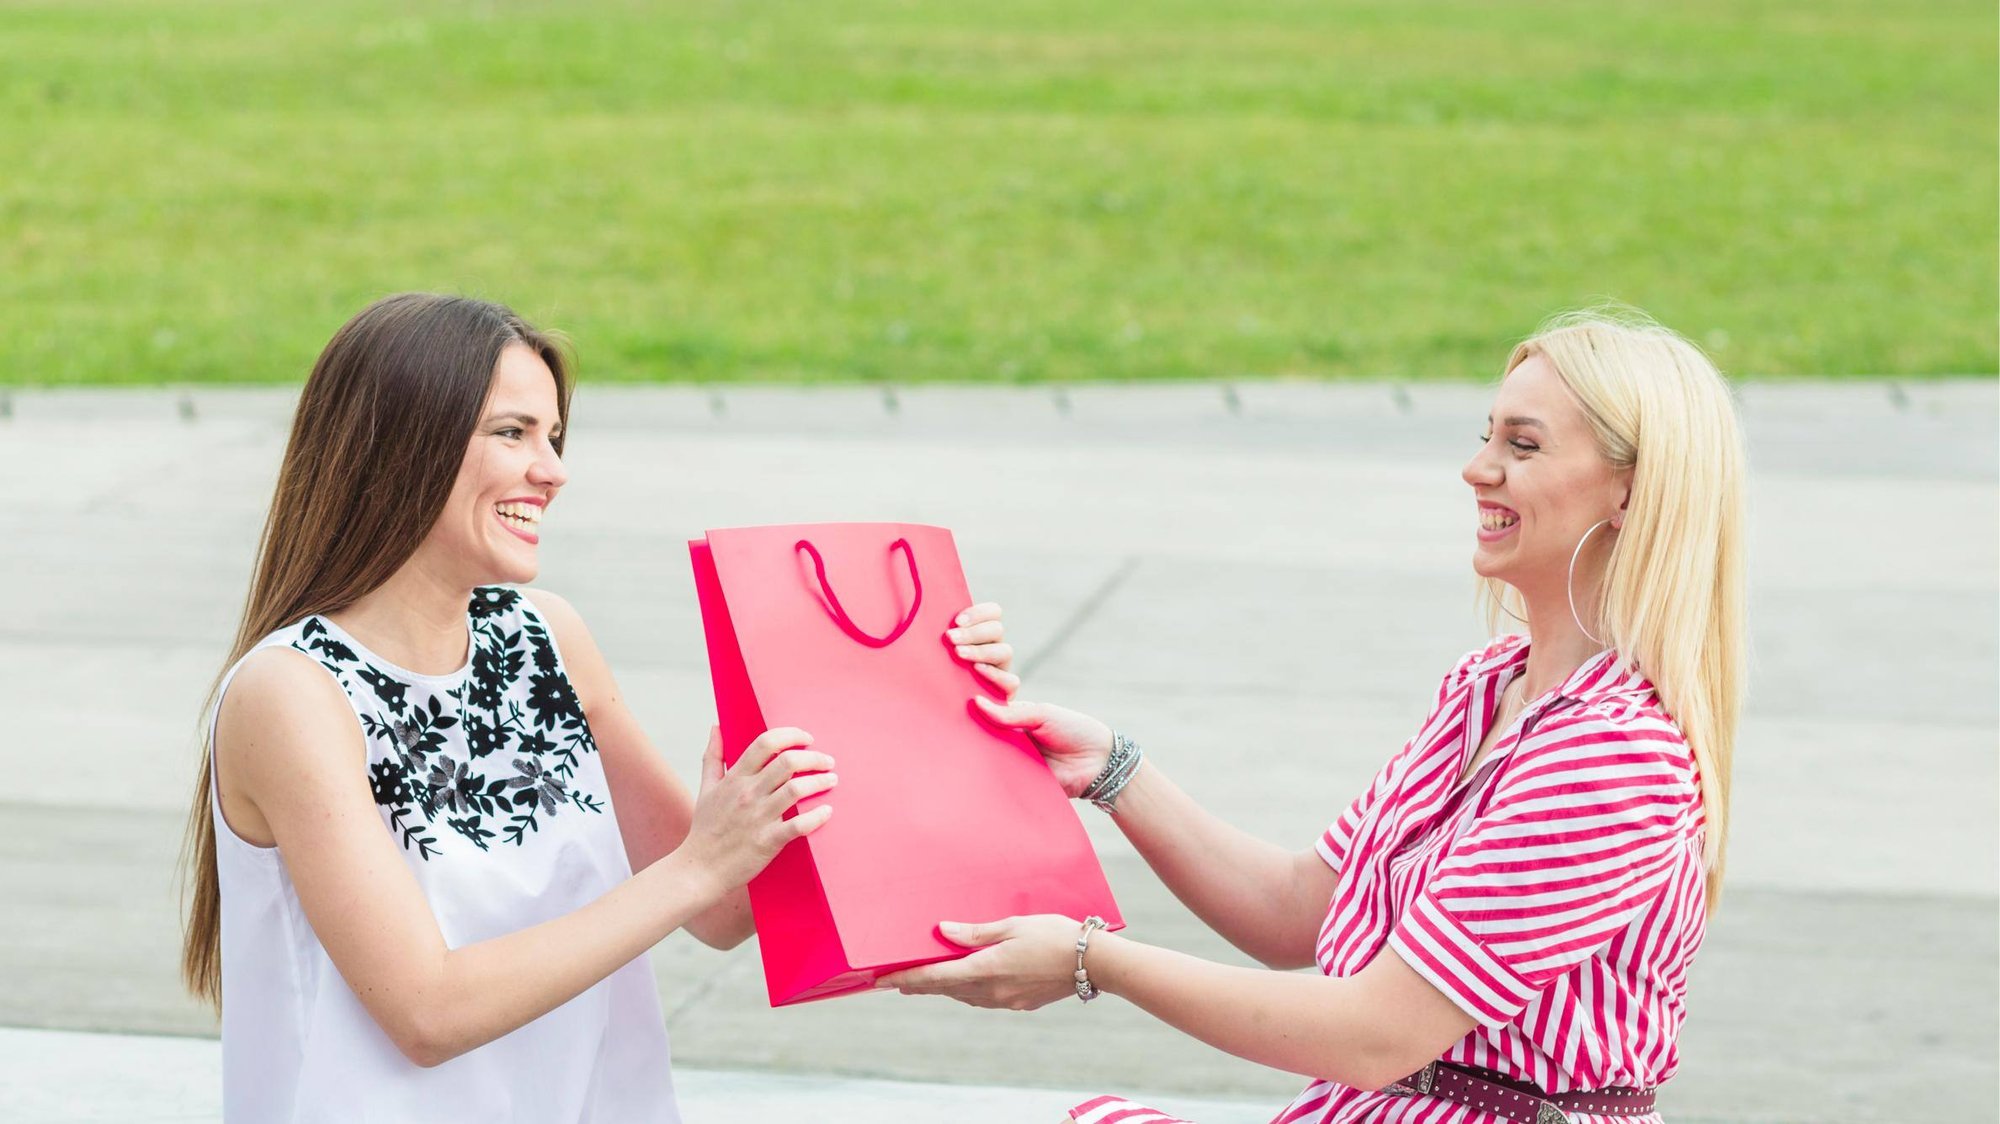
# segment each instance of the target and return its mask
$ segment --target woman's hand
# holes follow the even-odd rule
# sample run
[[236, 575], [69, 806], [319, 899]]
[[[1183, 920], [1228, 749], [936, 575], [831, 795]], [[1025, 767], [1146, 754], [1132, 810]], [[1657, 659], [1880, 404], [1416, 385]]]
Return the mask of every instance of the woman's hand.
[[973, 696], [981, 715], [996, 725], [1024, 732], [1043, 756], [1046, 765], [1070, 798], [1079, 798], [1104, 767], [1112, 748], [1112, 730], [1103, 722], [1078, 712], [1047, 704], [1014, 700], [1002, 705], [982, 696]]
[[1004, 697], [1011, 699], [1020, 686], [1020, 678], [1011, 671], [1013, 648], [1005, 642], [1001, 606], [988, 602], [972, 606], [954, 617], [954, 627], [944, 634], [958, 659], [970, 664], [975, 671], [1001, 691]]
[[983, 924], [940, 922], [939, 931], [953, 943], [978, 950], [960, 959], [904, 970], [878, 979], [877, 986], [896, 989], [905, 994], [941, 994], [973, 1006], [1028, 1011], [1076, 994], [1075, 945], [1082, 922], [1057, 915], [1035, 915], [1009, 918]]
[[1001, 606], [989, 602], [976, 605], [960, 613], [944, 637], [955, 646], [953, 653], [1001, 690], [1010, 703], [1000, 706], [984, 695], [973, 696], [982, 715], [994, 724], [1026, 732], [1069, 797], [1076, 799], [1103, 768], [1113, 746], [1110, 728], [1096, 719], [1058, 707], [1013, 701], [1021, 679], [1010, 670], [1014, 650], [1005, 642]]
[[719, 731], [713, 727], [704, 757], [701, 788], [695, 803], [690, 831], [680, 850], [717, 880], [722, 891], [734, 890], [761, 871], [784, 845], [815, 830], [830, 819], [832, 807], [824, 802], [787, 820], [784, 813], [803, 799], [831, 790], [837, 781], [831, 756], [807, 749], [813, 738], [802, 730], [786, 727], [769, 730], [752, 742], [732, 768], [724, 769]]

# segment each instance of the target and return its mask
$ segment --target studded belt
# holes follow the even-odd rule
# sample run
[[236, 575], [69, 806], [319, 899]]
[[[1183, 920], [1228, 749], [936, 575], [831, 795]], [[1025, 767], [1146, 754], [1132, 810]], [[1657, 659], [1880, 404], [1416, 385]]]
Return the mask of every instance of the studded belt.
[[1469, 1106], [1516, 1124], [1570, 1124], [1571, 1113], [1616, 1117], [1640, 1117], [1654, 1112], [1656, 1090], [1610, 1087], [1594, 1091], [1548, 1094], [1533, 1085], [1487, 1070], [1434, 1060], [1417, 1072], [1385, 1088], [1384, 1092], [1398, 1096], [1432, 1096]]

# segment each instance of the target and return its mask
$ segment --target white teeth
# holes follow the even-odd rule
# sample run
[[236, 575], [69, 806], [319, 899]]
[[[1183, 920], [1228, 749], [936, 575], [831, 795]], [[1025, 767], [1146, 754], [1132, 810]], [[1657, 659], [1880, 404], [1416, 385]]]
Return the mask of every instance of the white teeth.
[[513, 522], [526, 526], [538, 525], [542, 510], [534, 505], [501, 503], [495, 505], [496, 512], [501, 516]]

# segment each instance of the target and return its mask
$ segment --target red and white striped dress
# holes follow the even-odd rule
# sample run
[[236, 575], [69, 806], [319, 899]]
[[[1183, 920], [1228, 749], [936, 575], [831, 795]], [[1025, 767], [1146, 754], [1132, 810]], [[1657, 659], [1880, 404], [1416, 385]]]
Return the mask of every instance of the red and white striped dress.
[[[1503, 688], [1526, 667], [1528, 640], [1507, 636], [1460, 661], [1443, 682], [1428, 720], [1318, 841], [1317, 851], [1340, 876], [1316, 945], [1318, 965], [1330, 977], [1356, 974], [1387, 946], [1480, 1024], [1441, 1056], [1444, 1060], [1489, 1069], [1554, 1092], [1660, 1085], [1675, 1073], [1688, 970], [1705, 932], [1704, 823], [1694, 756], [1648, 680], [1609, 651], [1588, 661], [1557, 689], [1529, 702], [1463, 789], [1454, 783], [1486, 735]], [[1274, 1118], [1273, 1124], [1491, 1124], [1491, 1115], [1433, 1097], [1397, 1097], [1322, 1080], [1314, 1082]], [[1116, 1098], [1101, 1097], [1070, 1110], [1078, 1124], [1170, 1124], [1174, 1118]], [[1571, 1113], [1576, 1124], [1657, 1124], [1658, 1116], [1617, 1118]]]

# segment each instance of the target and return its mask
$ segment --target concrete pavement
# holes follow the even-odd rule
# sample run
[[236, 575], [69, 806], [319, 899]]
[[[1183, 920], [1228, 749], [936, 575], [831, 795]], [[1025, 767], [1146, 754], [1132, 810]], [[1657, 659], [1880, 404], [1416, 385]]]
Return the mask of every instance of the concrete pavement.
[[[114, 1122], [118, 1124], [195, 1124], [221, 1117], [220, 1044], [212, 1039], [0, 1028], [0, 1079], [12, 1072], [33, 1077], [16, 1085], [1, 1084], [0, 1121]], [[881, 1124], [885, 1121], [930, 1120], [948, 1114], [954, 1124], [1014, 1124], [1021, 1121], [1049, 1122], [1090, 1094], [1084, 1090], [880, 1080], [849, 1077], [703, 1069], [682, 1065], [675, 1068], [674, 1081], [684, 1124], [730, 1124], [737, 1121], [808, 1120], [816, 1124]], [[1258, 1102], [1219, 1100], [1166, 1093], [1153, 1106], [1211, 1124], [1264, 1124], [1270, 1113]]]
[[[1031, 695], [1098, 712], [1139, 736], [1166, 770], [1218, 813], [1287, 844], [1305, 845], [1409, 733], [1448, 661], [1479, 640], [1467, 564], [1471, 515], [1457, 471], [1484, 421], [1488, 392], [1476, 386], [1260, 384], [1049, 389], [581, 389], [572, 420], [571, 485], [545, 522], [544, 583], [583, 611], [664, 754], [691, 772], [712, 707], [683, 539], [709, 526], [828, 519], [907, 519], [953, 526], [976, 594], [1005, 602]], [[1696, 970], [1682, 1072], [1662, 1098], [1671, 1120], [1993, 1120], [1996, 1076], [1996, 734], [2000, 734], [2000, 455], [1993, 381], [1747, 385], [1742, 396], [1752, 455], [1753, 685], [1739, 750], [1730, 886]], [[195, 712], [229, 636], [288, 422], [287, 392], [14, 392], [0, 418], [0, 450], [34, 482], [1, 498], [0, 578], [17, 594], [0, 623], [0, 691], [12, 732], [1, 744], [0, 1026], [202, 1036], [214, 1023], [177, 992], [170, 870], [191, 777]], [[816, 1089], [852, 1077], [879, 1119], [926, 1119], [899, 1090], [943, 1113], [977, 1098], [928, 1084], [1189, 1095], [1276, 1108], [1300, 1082], [1205, 1049], [1115, 1001], [1014, 1016], [883, 995], [770, 1011], [753, 947], [722, 954], [675, 937], [654, 954], [680, 1067], [690, 1073], [784, 1072]], [[1137, 936], [1219, 959], [1242, 960], [1165, 895], [1106, 821], [1085, 816]], [[55, 1077], [16, 1036], [0, 1044], [0, 1105], [47, 1094]], [[206, 1119], [198, 1082], [154, 1094], [159, 1119]], [[87, 1120], [100, 1086], [72, 1094], [60, 1119]], [[738, 1103], [770, 1079], [744, 1078], [713, 1104]]]

